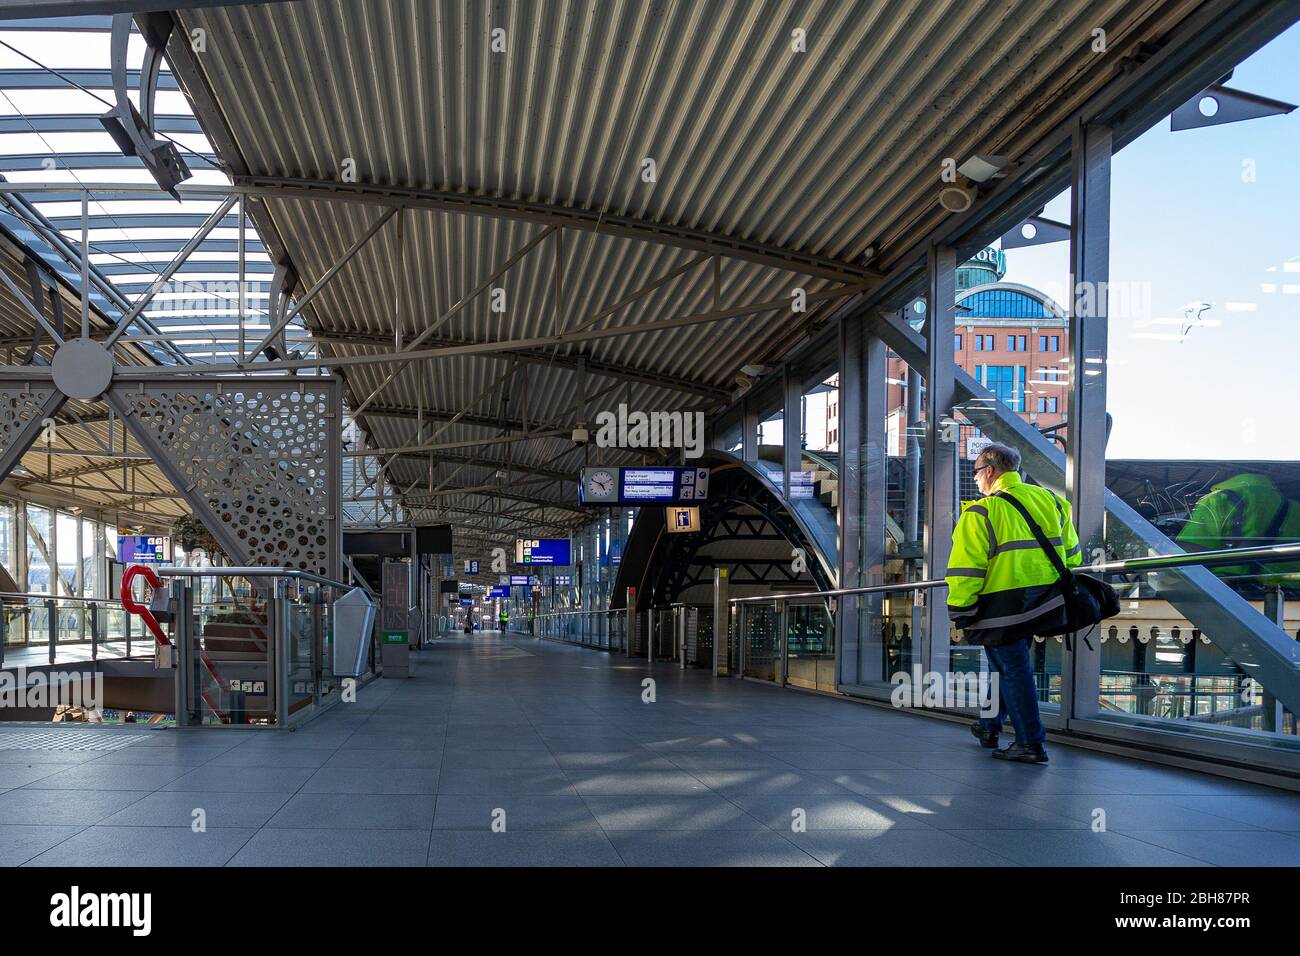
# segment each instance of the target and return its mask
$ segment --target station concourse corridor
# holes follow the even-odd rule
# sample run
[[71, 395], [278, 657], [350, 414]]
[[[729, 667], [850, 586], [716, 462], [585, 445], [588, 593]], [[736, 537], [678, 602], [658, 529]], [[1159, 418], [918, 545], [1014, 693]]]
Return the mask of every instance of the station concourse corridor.
[[[1125, 866], [1286, 865], [1300, 857], [1300, 795], [1054, 744], [1050, 769], [991, 761], [959, 723], [688, 671], [519, 635], [491, 631], [445, 637], [417, 654], [412, 678], [365, 684], [354, 704], [341, 704], [293, 733], [269, 735], [212, 729], [164, 730], [80, 727], [73, 731], [0, 729], [0, 866], [28, 866], [655, 866]], [[654, 679], [655, 702], [641, 700], [646, 677]], [[1093, 829], [1097, 809], [1105, 811], [1105, 833]], [[206, 832], [192, 826], [201, 808]]]

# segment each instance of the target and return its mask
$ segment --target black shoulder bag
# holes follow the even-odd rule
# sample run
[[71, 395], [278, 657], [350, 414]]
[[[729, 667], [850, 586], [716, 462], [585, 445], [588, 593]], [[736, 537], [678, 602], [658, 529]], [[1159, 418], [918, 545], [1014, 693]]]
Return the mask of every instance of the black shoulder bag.
[[[1067, 648], [1072, 649], [1071, 637], [1075, 632], [1089, 631], [1103, 620], [1118, 614], [1121, 610], [1118, 595], [1112, 587], [1098, 578], [1082, 573], [1076, 574], [1069, 571], [1055, 548], [1021, 502], [1005, 491], [998, 491], [996, 496], [1005, 500], [1020, 514], [1058, 574], [1060, 587], [1064, 600], [1064, 624], [1058, 616], [1056, 622], [1033, 631], [1041, 637], [1065, 635]], [[1093, 649], [1085, 634], [1083, 642]]]

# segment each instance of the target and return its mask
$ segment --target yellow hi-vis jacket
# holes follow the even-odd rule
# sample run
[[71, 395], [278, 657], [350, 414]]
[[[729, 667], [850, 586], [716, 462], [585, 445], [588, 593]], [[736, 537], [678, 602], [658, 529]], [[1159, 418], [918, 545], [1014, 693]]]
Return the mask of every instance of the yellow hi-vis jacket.
[[[1190, 518], [1175, 540], [1188, 551], [1222, 549], [1288, 543], [1300, 541], [1300, 502], [1287, 499], [1269, 477], [1253, 473], [1243, 473], [1214, 485], [1196, 504]], [[1253, 584], [1294, 588], [1300, 586], [1300, 562], [1222, 566], [1211, 568], [1222, 577], [1246, 577], [1233, 583], [1241, 586]]]
[[[966, 638], [976, 644], [999, 644], [1031, 635], [1034, 623], [1044, 624], [1051, 611], [1064, 607], [1058, 573], [1021, 516], [1010, 503], [991, 495], [965, 507], [953, 533], [953, 543], [945, 578], [948, 588], [947, 607], [950, 619], [963, 629]], [[1008, 492], [1027, 509], [1069, 568], [1083, 561], [1077, 534], [1071, 520], [1069, 503], [1042, 487], [1025, 484], [1017, 473], [1005, 473], [998, 478], [993, 490]]]

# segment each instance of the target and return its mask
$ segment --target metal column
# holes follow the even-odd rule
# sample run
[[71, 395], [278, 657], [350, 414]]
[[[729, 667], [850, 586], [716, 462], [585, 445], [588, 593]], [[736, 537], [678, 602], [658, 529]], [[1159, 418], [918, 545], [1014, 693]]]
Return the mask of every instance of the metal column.
[[746, 396], [743, 401], [742, 421], [743, 425], [742, 438], [742, 459], [746, 461], [755, 461], [758, 457], [758, 440], [759, 423], [757, 407], [750, 396]]
[[198, 684], [191, 686], [193, 675], [193, 663], [197, 657], [194, 653], [194, 643], [191, 631], [193, 623], [191, 601], [190, 578], [176, 578], [172, 580], [171, 601], [174, 609], [173, 626], [173, 662], [175, 674], [174, 689], [176, 727], [191, 726], [192, 689], [198, 691]]
[[[927, 252], [928, 294], [926, 329], [927, 355], [926, 361], [925, 500], [926, 522], [925, 533], [926, 577], [942, 576], [947, 567], [957, 514], [956, 464], [958, 447], [958, 430], [951, 414], [955, 400], [953, 339], [955, 322], [955, 250], [948, 246], [931, 246]], [[946, 593], [939, 591], [926, 594], [927, 612], [921, 652], [925, 670], [946, 674], [949, 668], [950, 626], [946, 611]]]
[[782, 495], [788, 501], [792, 500], [791, 482], [793, 474], [800, 471], [802, 462], [802, 438], [803, 432], [802, 399], [802, 382], [790, 365], [786, 364], [783, 370], [783, 475]]
[[[1107, 356], [1107, 289], [1109, 269], [1110, 176], [1112, 140], [1109, 128], [1079, 125], [1074, 130], [1072, 143], [1071, 262], [1070, 388], [1065, 479], [1085, 563], [1099, 555], [1104, 543]], [[1062, 717], [1069, 718], [1094, 718], [1099, 712], [1100, 641], [1094, 641], [1092, 649], [1077, 640], [1063, 663], [1063, 671], [1073, 676], [1063, 683]]]
[[[888, 399], [887, 364], [887, 345], [873, 334], [864, 342], [863, 405], [863, 430], [860, 434], [862, 498], [861, 529], [862, 550], [860, 587], [884, 584], [887, 533], [888, 457], [886, 426]], [[867, 653], [860, 653], [853, 684], [889, 680], [885, 664], [883, 618], [883, 597], [877, 593], [858, 598], [858, 613], [861, 621], [876, 628], [876, 632], [859, 638]]]
[[[839, 588], [859, 586], [861, 582], [861, 562], [864, 544], [861, 516], [863, 465], [863, 451], [869, 438], [863, 432], [864, 377], [866, 373], [862, 326], [841, 318], [839, 325], [839, 372], [840, 440], [838, 529], [839, 537]], [[836, 678], [838, 684], [854, 684], [858, 682], [859, 599], [846, 596], [840, 600], [835, 618]]]
[[718, 567], [714, 569], [714, 594], [712, 646], [713, 650], [712, 673], [715, 678], [724, 672], [729, 673], [728, 637], [729, 633], [729, 585], [728, 568]]

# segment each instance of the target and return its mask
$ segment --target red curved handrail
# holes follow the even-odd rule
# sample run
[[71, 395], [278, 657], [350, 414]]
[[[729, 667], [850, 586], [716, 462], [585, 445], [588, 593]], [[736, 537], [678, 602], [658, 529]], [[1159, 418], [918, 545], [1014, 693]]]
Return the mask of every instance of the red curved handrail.
[[[163, 586], [162, 580], [149, 565], [135, 564], [126, 568], [123, 574], [120, 592], [121, 601], [125, 610], [138, 616], [143, 620], [158, 643], [164, 646], [170, 646], [171, 642], [149, 607], [135, 600], [132, 589], [135, 578], [142, 575], [151, 588], [158, 590]], [[221, 677], [204, 649], [200, 646], [199, 651], [202, 664], [209, 673], [219, 688], [224, 687]], [[199, 690], [211, 710], [223, 724], [230, 721], [206, 689]]]

